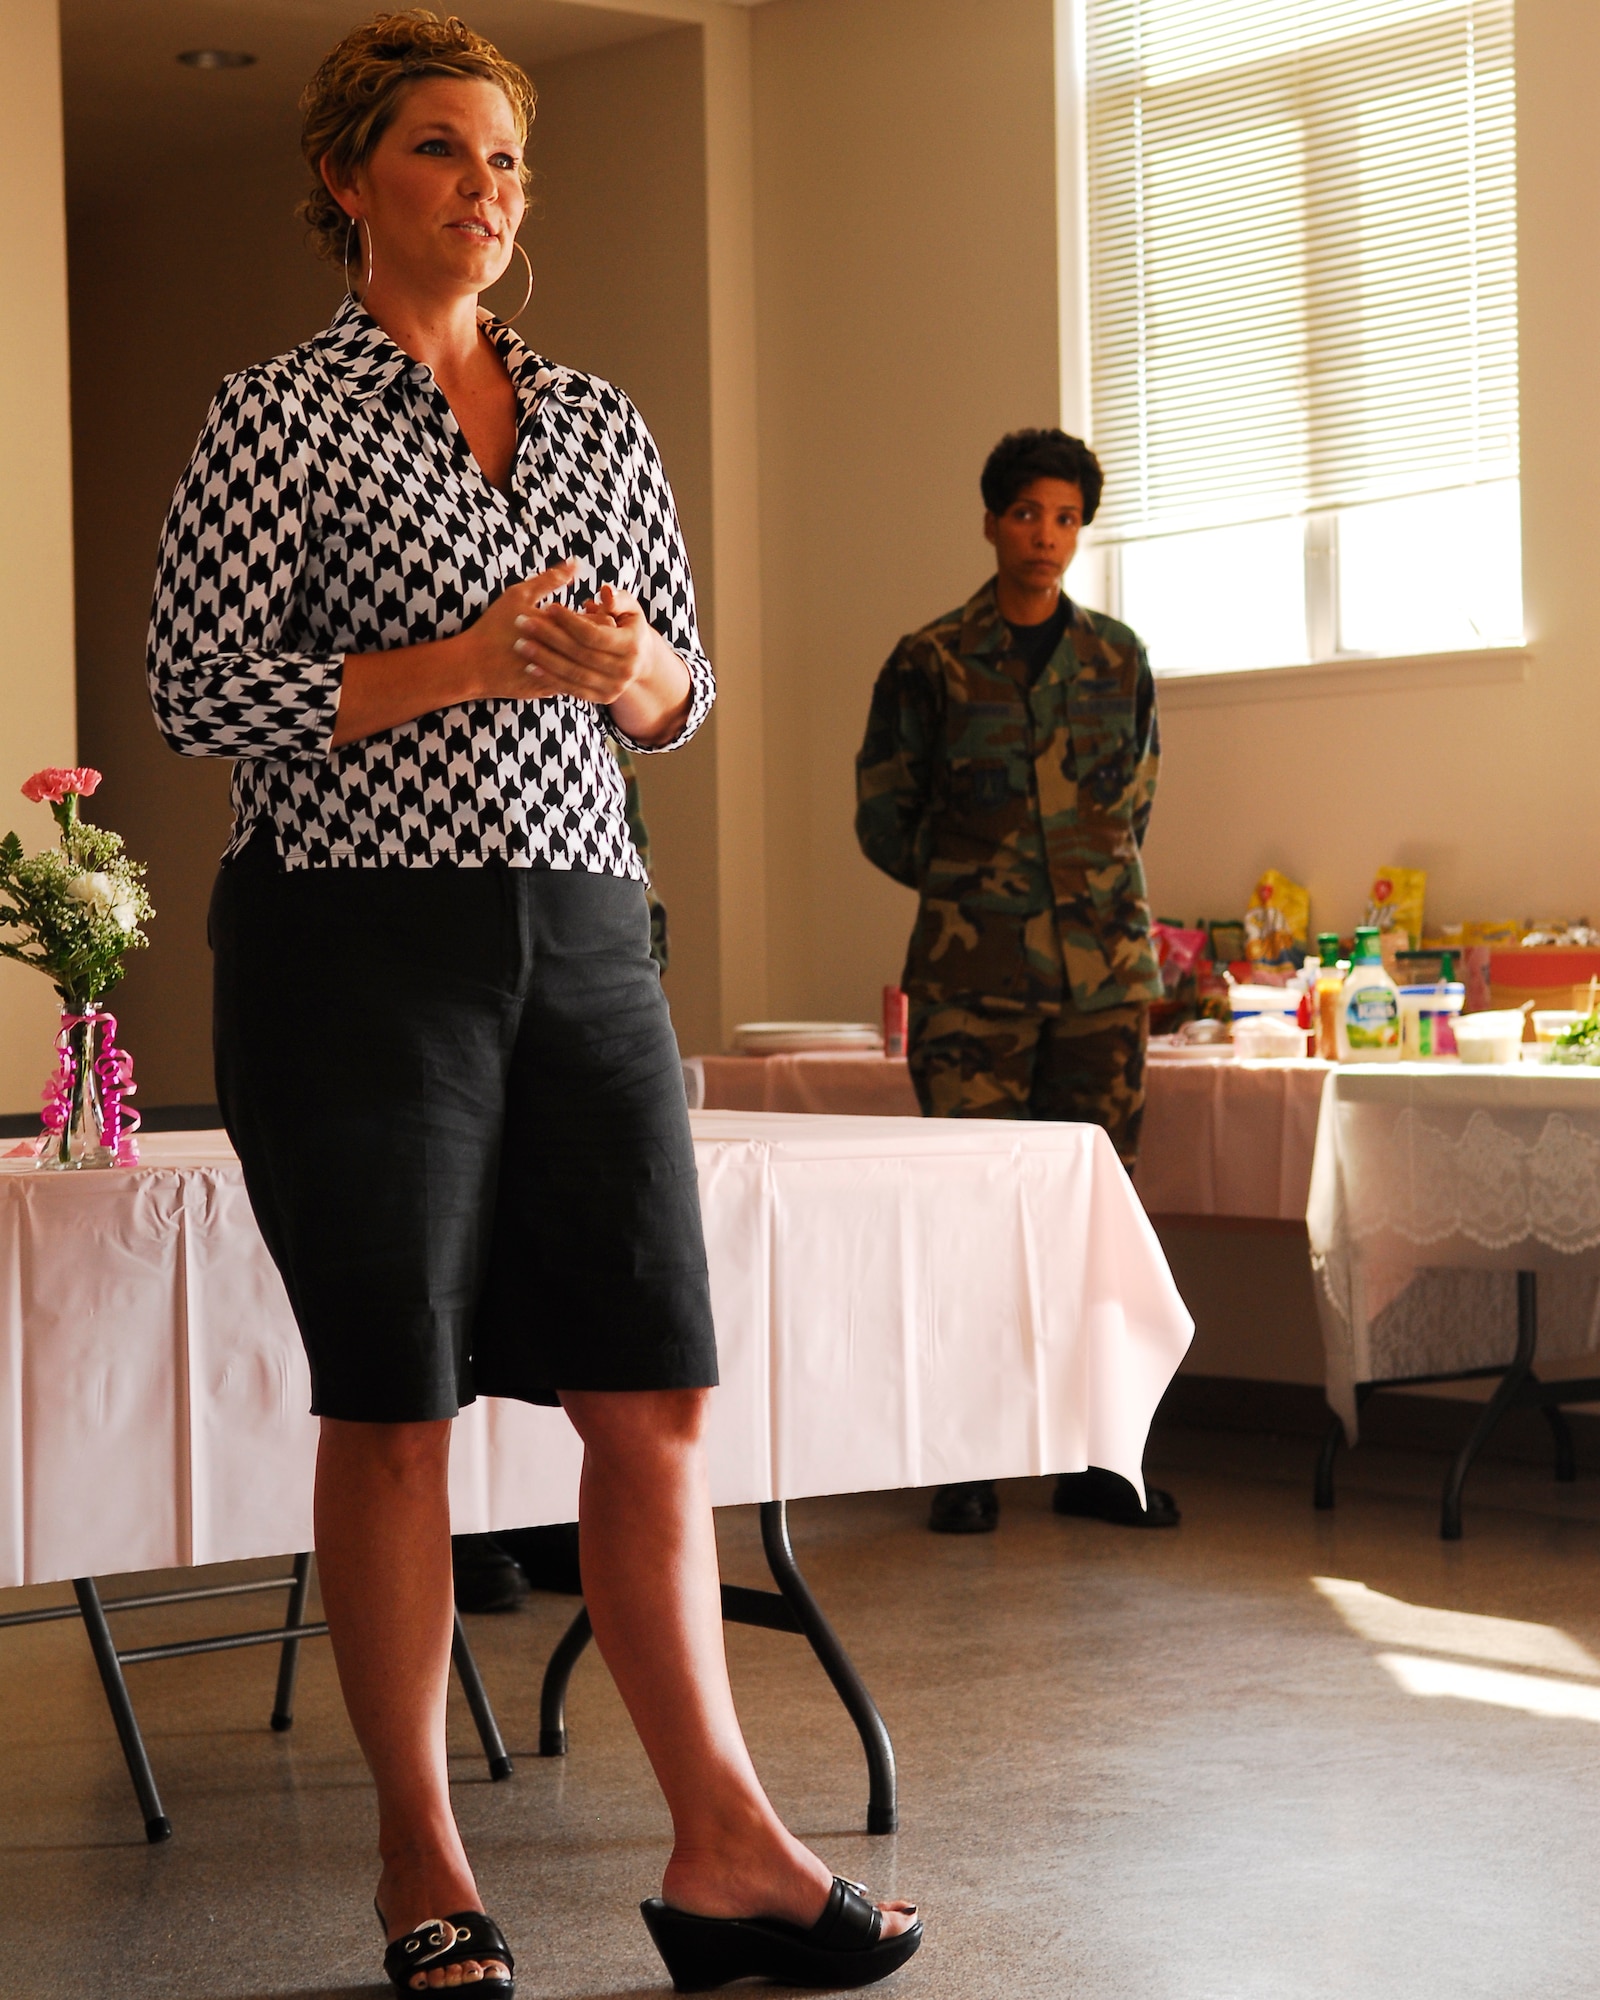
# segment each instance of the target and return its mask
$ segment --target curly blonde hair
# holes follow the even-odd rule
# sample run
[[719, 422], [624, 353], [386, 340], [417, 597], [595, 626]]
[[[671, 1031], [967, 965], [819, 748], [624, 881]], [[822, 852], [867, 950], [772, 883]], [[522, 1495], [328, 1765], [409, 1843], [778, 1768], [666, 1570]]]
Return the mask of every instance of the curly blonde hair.
[[[405, 90], [417, 79], [432, 76], [482, 80], [500, 87], [508, 100], [522, 143], [535, 116], [536, 91], [525, 73], [455, 15], [442, 19], [423, 7], [379, 15], [349, 33], [325, 58], [301, 96], [303, 153], [312, 170], [313, 185], [296, 212], [306, 222], [316, 252], [334, 264], [344, 263], [350, 221], [321, 178], [323, 160], [345, 184], [364, 163], [393, 119]], [[525, 186], [530, 176], [525, 164], [520, 172]]]

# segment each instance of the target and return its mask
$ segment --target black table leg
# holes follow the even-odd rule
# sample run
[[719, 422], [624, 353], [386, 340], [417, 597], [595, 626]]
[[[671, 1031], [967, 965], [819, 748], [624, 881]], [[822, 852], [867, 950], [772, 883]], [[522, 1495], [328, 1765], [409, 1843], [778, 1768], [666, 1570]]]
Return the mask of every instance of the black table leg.
[[1574, 1483], [1577, 1477], [1575, 1446], [1571, 1430], [1561, 1409], [1553, 1403], [1541, 1405], [1552, 1435], [1555, 1454], [1554, 1478], [1561, 1483]]
[[[879, 1711], [851, 1659], [814, 1599], [795, 1559], [789, 1535], [785, 1502], [762, 1503], [760, 1517], [763, 1546], [779, 1594], [726, 1585], [721, 1588], [725, 1619], [805, 1635], [843, 1703], [861, 1739], [869, 1772], [868, 1832], [875, 1834], [893, 1833], [898, 1825], [896, 1768], [892, 1743]], [[541, 1686], [539, 1754], [546, 1757], [566, 1755], [565, 1701], [571, 1674], [593, 1636], [587, 1608], [581, 1609], [551, 1654]]]
[[172, 1824], [164, 1812], [128, 1692], [118, 1655], [93, 1578], [74, 1579], [75, 1594], [144, 1820], [147, 1840], [153, 1844], [171, 1838]]
[[[287, 1636], [282, 1644], [271, 1726], [275, 1732], [284, 1732], [292, 1727], [295, 1689], [301, 1639]], [[285, 1624], [291, 1631], [303, 1626], [309, 1591], [311, 1552], [303, 1552], [295, 1556]]]
[[[1335, 1506], [1334, 1485], [1334, 1466], [1340, 1446], [1346, 1441], [1344, 1424], [1341, 1417], [1333, 1415], [1320, 1449], [1314, 1479], [1314, 1508], [1323, 1511], [1331, 1510]], [[1355, 1386], [1355, 1400], [1358, 1413], [1369, 1400], [1374, 1384], [1360, 1383]]]
[[1461, 1496], [1465, 1479], [1478, 1452], [1508, 1407], [1517, 1401], [1532, 1372], [1537, 1340], [1537, 1275], [1531, 1271], [1517, 1271], [1517, 1343], [1514, 1358], [1480, 1414], [1453, 1465], [1446, 1482], [1441, 1509], [1441, 1538], [1454, 1541], [1462, 1537]]
[[452, 1659], [476, 1727], [487, 1762], [491, 1780], [498, 1781], [510, 1778], [514, 1771], [458, 1613], [454, 1614]]
[[1314, 1476], [1313, 1508], [1320, 1511], [1332, 1510], [1335, 1504], [1334, 1483], [1334, 1466], [1340, 1446], [1345, 1442], [1345, 1432], [1342, 1418], [1335, 1414], [1331, 1419], [1320, 1448]]
[[855, 1725], [866, 1756], [869, 1775], [868, 1833], [893, 1833], [898, 1825], [896, 1769], [892, 1742], [875, 1703], [845, 1649], [815, 1601], [796, 1562], [788, 1530], [785, 1501], [763, 1502], [760, 1511], [762, 1541], [771, 1573]]
[[592, 1636], [592, 1628], [587, 1608], [583, 1606], [558, 1643], [548, 1663], [541, 1688], [539, 1752], [543, 1758], [566, 1755], [565, 1701], [571, 1674]]

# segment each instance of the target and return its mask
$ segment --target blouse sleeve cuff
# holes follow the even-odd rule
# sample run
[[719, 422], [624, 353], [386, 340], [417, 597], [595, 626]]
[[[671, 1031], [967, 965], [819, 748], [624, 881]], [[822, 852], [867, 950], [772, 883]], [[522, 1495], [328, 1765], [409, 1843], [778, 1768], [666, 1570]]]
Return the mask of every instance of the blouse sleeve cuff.
[[286, 654], [216, 657], [209, 662], [193, 661], [170, 692], [165, 733], [182, 755], [238, 758], [320, 760], [329, 756], [341, 696], [344, 655]]
[[608, 707], [602, 711], [608, 733], [622, 747], [635, 754], [653, 754], [681, 748], [697, 732], [712, 707], [715, 697], [715, 680], [709, 661], [701, 654], [681, 655], [691, 677], [691, 702], [683, 724], [673, 737], [665, 741], [643, 742], [629, 735], [616, 724]]

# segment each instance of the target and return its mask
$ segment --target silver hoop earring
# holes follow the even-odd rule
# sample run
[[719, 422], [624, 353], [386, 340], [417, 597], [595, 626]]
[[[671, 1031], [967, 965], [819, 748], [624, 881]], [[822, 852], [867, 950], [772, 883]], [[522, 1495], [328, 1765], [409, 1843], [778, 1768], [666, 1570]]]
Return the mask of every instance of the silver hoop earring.
[[530, 259], [518, 240], [513, 237], [512, 250], [522, 258], [527, 274], [527, 280], [524, 295], [515, 312], [504, 316], [497, 315], [503, 324], [514, 325], [526, 309], [531, 299], [535, 283], [535, 279]]
[[347, 299], [356, 303], [362, 303], [370, 287], [372, 276], [372, 258], [370, 228], [367, 241], [366, 273], [360, 294], [354, 290], [350, 281], [351, 247], [360, 248], [360, 228], [358, 218], [350, 217], [348, 224], [343, 264], [347, 288]]

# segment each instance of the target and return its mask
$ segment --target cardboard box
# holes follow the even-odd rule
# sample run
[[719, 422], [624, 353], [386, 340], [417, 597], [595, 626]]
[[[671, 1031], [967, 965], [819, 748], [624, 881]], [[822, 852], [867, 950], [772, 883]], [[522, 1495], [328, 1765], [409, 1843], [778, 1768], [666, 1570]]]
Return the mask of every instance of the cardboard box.
[[[1518, 1007], [1530, 1001], [1539, 1009], [1589, 1009], [1590, 978], [1600, 979], [1600, 948], [1572, 946], [1497, 948], [1490, 952], [1490, 1005], [1497, 1009]], [[1525, 1040], [1533, 1040], [1531, 1017], [1525, 1031]]]

